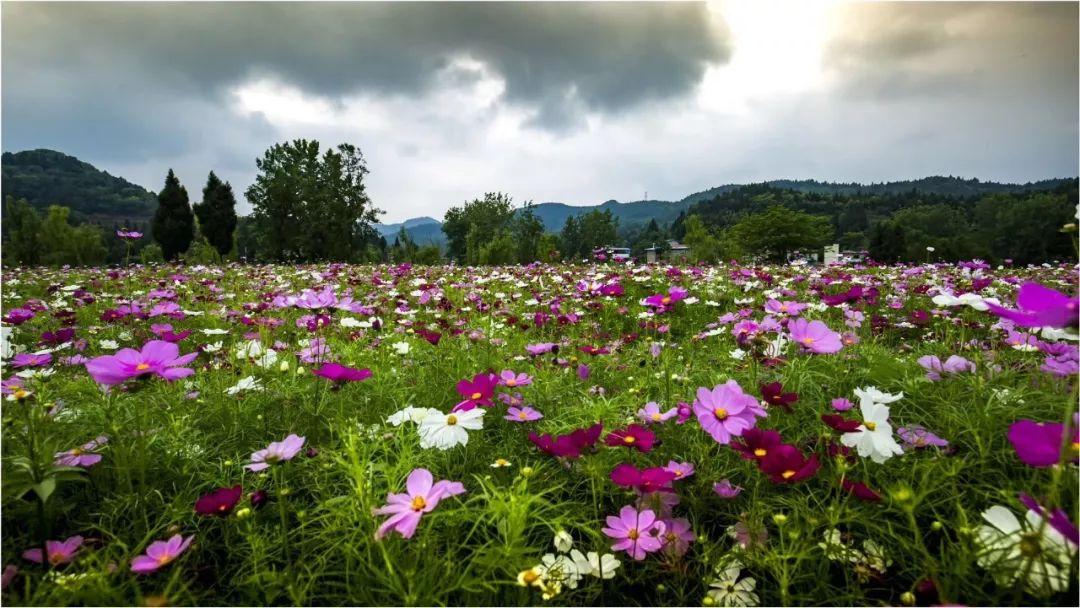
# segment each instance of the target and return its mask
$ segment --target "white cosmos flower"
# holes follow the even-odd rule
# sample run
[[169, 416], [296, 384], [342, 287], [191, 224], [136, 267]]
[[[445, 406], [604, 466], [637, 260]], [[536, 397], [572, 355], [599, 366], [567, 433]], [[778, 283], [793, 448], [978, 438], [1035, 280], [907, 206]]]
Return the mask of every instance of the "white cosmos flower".
[[589, 575], [604, 579], [610, 579], [615, 576], [615, 572], [621, 565], [618, 559], [611, 553], [606, 553], [601, 556], [595, 551], [591, 551], [586, 554], [582, 554], [580, 550], [575, 549], [569, 554], [581, 576]]
[[554, 545], [557, 550], [564, 553], [570, 550], [573, 542], [572, 537], [567, 531], [561, 529], [554, 535]]
[[573, 589], [577, 588], [578, 582], [582, 576], [573, 560], [569, 556], [547, 553], [542, 558], [542, 563], [536, 567], [540, 574], [542, 580], [546, 582], [555, 582], [566, 584], [569, 588]]
[[[856, 448], [859, 456], [864, 457], [868, 456], [876, 463], [881, 464], [894, 455], [899, 455], [903, 453], [903, 448], [894, 440], [892, 427], [888, 420], [889, 416], [889, 408], [883, 403], [875, 402], [861, 395], [860, 410], [864, 421], [856, 431], [842, 434], [841, 443], [847, 447]], [[883, 395], [888, 398], [895, 395]]]
[[222, 335], [230, 333], [225, 329], [215, 329], [201, 329], [200, 331], [205, 335]]
[[344, 317], [339, 322], [342, 327], [349, 328], [357, 328], [362, 326], [362, 322], [354, 318], [350, 317]]
[[408, 342], [399, 342], [392, 344], [397, 354], [401, 355], [405, 355], [409, 353], [411, 347]]
[[245, 391], [259, 391], [263, 390], [263, 387], [259, 381], [251, 375], [243, 378], [235, 385], [225, 390], [225, 394], [232, 396]]
[[119, 348], [119, 344], [113, 340], [101, 340], [99, 343], [100, 348], [104, 350], [115, 350]]
[[729, 352], [729, 356], [736, 360], [740, 360], [744, 359], [746, 355], [746, 351], [739, 348], [736, 348]]
[[982, 517], [990, 525], [982, 525], [977, 532], [977, 543], [980, 549], [976, 562], [991, 573], [998, 585], [1011, 586], [1026, 572], [1026, 589], [1035, 596], [1042, 597], [1065, 591], [1069, 586], [1070, 566], [1076, 552], [1076, 545], [1070, 545], [1064, 536], [1051, 526], [1045, 525], [1041, 516], [1033, 510], [1027, 510], [1026, 522], [1022, 522], [1006, 507], [996, 505], [983, 512]]
[[442, 414], [440, 410], [433, 408], [427, 408], [411, 406], [407, 407], [393, 414], [387, 418], [386, 422], [396, 427], [408, 421], [418, 424], [424, 420], [429, 415], [437, 415]]
[[430, 414], [421, 421], [419, 431], [421, 438], [420, 447], [424, 449], [434, 447], [443, 451], [459, 445], [465, 445], [468, 441], [468, 431], [483, 429], [483, 416], [486, 411], [482, 408], [475, 408], [468, 411], [445, 414], [438, 412]]
[[755, 592], [756, 579], [749, 577], [738, 580], [741, 573], [741, 564], [736, 560], [720, 571], [718, 578], [710, 583], [711, 588], [706, 595], [717, 605], [727, 607], [757, 606], [760, 600]]
[[223, 348], [223, 343], [219, 340], [218, 342], [205, 344], [203, 348], [203, 352], [214, 353], [219, 351]]
[[877, 387], [868, 387], [856, 388], [854, 392], [861, 402], [867, 402], [881, 404], [888, 404], [896, 402], [903, 398], [903, 393], [891, 394], [882, 392]]

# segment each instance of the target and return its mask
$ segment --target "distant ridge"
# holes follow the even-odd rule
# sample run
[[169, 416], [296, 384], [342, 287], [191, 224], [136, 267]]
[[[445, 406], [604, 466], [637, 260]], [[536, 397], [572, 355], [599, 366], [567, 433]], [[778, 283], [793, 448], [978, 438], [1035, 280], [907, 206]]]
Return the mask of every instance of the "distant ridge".
[[50, 205], [59, 205], [71, 208], [73, 219], [107, 225], [111, 223], [128, 223], [137, 224], [150, 220], [156, 208], [157, 200], [155, 193], [119, 177], [114, 176], [74, 157], [53, 150], [36, 149], [14, 153], [4, 152], [0, 161], [3, 195], [26, 200], [35, 208], [43, 210]]

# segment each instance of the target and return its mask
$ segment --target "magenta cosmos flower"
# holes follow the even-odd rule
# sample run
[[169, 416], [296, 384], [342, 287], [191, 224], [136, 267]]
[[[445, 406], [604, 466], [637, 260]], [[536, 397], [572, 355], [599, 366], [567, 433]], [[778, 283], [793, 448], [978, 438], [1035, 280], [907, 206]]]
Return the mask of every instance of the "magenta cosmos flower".
[[743, 491], [742, 487], [732, 484], [728, 479], [724, 479], [719, 482], [713, 484], [713, 489], [716, 494], [722, 498], [727, 499], [732, 499], [738, 496]]
[[291, 433], [283, 441], [270, 443], [267, 448], [254, 452], [251, 458], [252, 462], [244, 467], [253, 472], [258, 472], [264, 470], [273, 464], [290, 460], [296, 456], [306, 441], [305, 437], [301, 437]]
[[54, 464], [61, 466], [79, 467], [88, 468], [100, 462], [103, 456], [94, 452], [107, 443], [108, 443], [108, 436], [102, 435], [78, 447], [67, 451], [54, 453]]
[[655, 467], [640, 469], [628, 463], [623, 463], [616, 466], [610, 474], [611, 480], [619, 486], [633, 488], [644, 494], [664, 490], [670, 490], [670, 484], [678, 477], [675, 473], [667, 468]]
[[373, 375], [370, 369], [358, 369], [349, 367], [336, 363], [325, 363], [317, 369], [312, 372], [316, 376], [322, 377], [336, 383], [353, 382], [357, 382], [365, 380], [369, 378]]
[[495, 389], [499, 384], [500, 378], [490, 373], [481, 373], [476, 375], [470, 380], [462, 380], [457, 383], [456, 390], [465, 399], [454, 407], [454, 411], [465, 411], [475, 408], [476, 406], [491, 407]]
[[167, 565], [183, 554], [187, 550], [194, 538], [194, 534], [185, 539], [181, 534], [176, 534], [166, 541], [155, 541], [148, 546], [144, 555], [138, 556], [132, 560], [130, 570], [138, 574], [150, 574]]
[[443, 498], [462, 494], [466, 491], [462, 483], [445, 480], [434, 482], [433, 475], [427, 469], [419, 468], [411, 472], [406, 481], [406, 493], [388, 494], [386, 505], [374, 510], [375, 515], [390, 515], [390, 518], [383, 522], [376, 531], [375, 538], [381, 540], [389, 531], [396, 531], [406, 538], [412, 537], [423, 514], [432, 511]]
[[195, 504], [195, 512], [200, 515], [205, 516], [214, 516], [223, 517], [230, 514], [242, 496], [243, 492], [241, 484], [230, 487], [218, 488], [200, 497]]
[[[63, 541], [48, 540], [45, 547], [49, 565], [54, 566], [70, 563], [75, 557], [82, 545], [84, 540], [82, 536], [77, 535], [68, 538]], [[22, 557], [27, 560], [38, 564], [42, 563], [42, 549], [39, 547], [26, 550], [23, 552]]]
[[1077, 326], [1080, 312], [1080, 298], [1068, 296], [1062, 293], [1034, 282], [1026, 282], [1020, 288], [1016, 299], [1018, 310], [1011, 310], [991, 303], [987, 303], [990, 312], [1024, 327], [1050, 327], [1061, 328]]
[[610, 516], [606, 518], [607, 526], [602, 529], [603, 533], [616, 541], [612, 546], [612, 551], [625, 551], [635, 560], [643, 560], [648, 553], [659, 551], [663, 546], [663, 536], [666, 530], [665, 524], [658, 520], [654, 512], [648, 509], [639, 511], [630, 505], [622, 507], [618, 516]]
[[631, 424], [627, 428], [613, 431], [605, 438], [605, 444], [612, 447], [622, 446], [636, 449], [640, 452], [645, 453], [651, 451], [655, 443], [655, 434], [645, 427], [637, 424]]
[[816, 354], [830, 354], [838, 352], [843, 346], [840, 334], [829, 329], [826, 324], [817, 320], [809, 321], [801, 317], [792, 321], [788, 327], [791, 340], [797, 343], [806, 351]]
[[85, 364], [87, 370], [97, 383], [107, 386], [116, 385], [128, 379], [148, 374], [154, 374], [168, 381], [172, 381], [192, 375], [194, 371], [189, 368], [182, 367], [195, 359], [199, 353], [191, 353], [180, 357], [178, 345], [165, 341], [153, 340], [146, 343], [140, 351], [128, 348], [122, 349], [115, 354], [96, 357]]
[[687, 290], [677, 286], [673, 286], [669, 290], [667, 294], [657, 294], [650, 296], [644, 300], [644, 305], [663, 311], [673, 306], [678, 302], [686, 299], [688, 294]]
[[543, 418], [543, 414], [529, 406], [510, 406], [504, 419], [514, 422], [529, 422], [538, 420]]
[[[1021, 461], [1030, 466], [1043, 468], [1058, 464], [1061, 458], [1063, 441], [1064, 425], [1057, 423], [1039, 423], [1031, 420], [1023, 419], [1011, 424], [1008, 433], [1008, 437]], [[1077, 429], [1073, 428], [1072, 442], [1074, 446], [1078, 443]], [[1073, 449], [1071, 461], [1077, 463], [1076, 450]]]
[[703, 429], [709, 433], [718, 443], [725, 445], [730, 443], [732, 437], [741, 436], [743, 432], [755, 426], [757, 417], [763, 417], [767, 414], [755, 398], [745, 393], [734, 379], [715, 387], [711, 390], [703, 387], [699, 388], [693, 405], [696, 416]]
[[33, 354], [29, 353], [18, 353], [12, 358], [11, 363], [12, 367], [16, 368], [31, 367], [43, 367], [49, 365], [52, 361], [52, 355], [48, 353]]

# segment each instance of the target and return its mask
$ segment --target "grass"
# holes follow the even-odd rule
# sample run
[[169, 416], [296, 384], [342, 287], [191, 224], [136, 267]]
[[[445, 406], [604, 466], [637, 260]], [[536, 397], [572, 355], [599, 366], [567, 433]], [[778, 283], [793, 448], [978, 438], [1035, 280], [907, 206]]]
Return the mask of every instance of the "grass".
[[[677, 484], [676, 516], [689, 519], [696, 538], [685, 557], [655, 554], [638, 563], [622, 553], [613, 579], [584, 578], [577, 589], [566, 588], [549, 603], [579, 605], [701, 605], [719, 564], [737, 556], [763, 604], [876, 605], [905, 603], [922, 578], [936, 581], [938, 601], [975, 605], [1068, 603], [1076, 594], [1076, 555], [1071, 556], [1068, 592], [1030, 595], [1021, 586], [1000, 585], [977, 562], [976, 532], [984, 509], [1001, 503], [1020, 515], [1020, 491], [1062, 507], [1077, 520], [1077, 467], [1033, 469], [1020, 462], [1005, 435], [1014, 420], [1062, 421], [1076, 409], [1075, 376], [1062, 380], [1039, 371], [1043, 354], [1009, 349], [990, 314], [958, 307], [920, 327], [902, 324], [912, 310], [935, 308], [915, 287], [965, 281], [959, 268], [941, 265], [904, 280], [900, 268], [846, 269], [882, 290], [878, 303], [866, 306], [858, 343], [832, 355], [804, 355], [789, 346], [781, 366], [767, 367], [751, 350], [738, 360], [731, 332], [698, 339], [721, 314], [747, 307], [760, 321], [768, 285], [737, 286], [724, 266], [671, 278], [662, 267], [632, 272], [617, 266], [551, 266], [475, 269], [421, 266], [395, 275], [391, 267], [317, 266], [134, 267], [110, 277], [98, 270], [7, 270], [3, 299], [5, 312], [36, 298], [51, 307], [11, 331], [10, 343], [35, 352], [41, 332], [61, 326], [51, 311], [73, 310], [76, 339], [87, 340], [86, 357], [112, 353], [101, 341], [137, 348], [151, 338], [154, 322], [197, 331], [180, 343], [182, 353], [220, 341], [221, 351], [199, 354], [193, 377], [173, 383], [150, 377], [104, 394], [82, 366], [61, 364], [70, 348], [53, 353], [52, 376], [26, 379], [32, 398], [3, 402], [4, 481], [21, 479], [17, 459], [32, 461], [39, 478], [51, 468], [52, 455], [104, 434], [110, 438], [100, 463], [58, 484], [47, 500], [6, 490], [3, 501], [3, 563], [20, 569], [2, 595], [8, 605], [160, 604], [530, 605], [544, 603], [539, 590], [516, 585], [517, 574], [554, 552], [553, 533], [566, 529], [580, 551], [611, 552], [603, 521], [636, 498], [608, 478], [617, 463], [659, 467], [671, 460], [694, 462], [696, 475]], [[606, 430], [624, 427], [648, 400], [670, 407], [731, 378], [755, 396], [760, 382], [778, 381], [800, 395], [790, 414], [774, 408], [759, 424], [823, 459], [818, 475], [798, 485], [777, 485], [729, 448], [718, 444], [693, 421], [656, 426], [661, 444], [649, 454], [606, 446], [568, 463], [543, 454], [526, 439], [528, 432], [563, 433], [603, 420]], [[465, 445], [448, 450], [421, 449], [415, 425], [390, 426], [385, 418], [409, 404], [448, 411], [459, 399], [454, 384], [488, 369], [528, 372], [535, 382], [519, 391], [545, 418], [529, 425], [506, 422], [499, 403]], [[839, 435], [819, 421], [831, 401], [867, 384], [905, 395], [890, 411], [894, 425], [921, 424], [950, 442], [950, 450], [918, 449], [880, 464], [829, 458], [823, 446]], [[382, 518], [371, 515], [417, 466], [464, 484], [468, 492], [425, 514], [413, 539], [373, 537]], [[333, 323], [313, 333], [295, 324], [304, 311], [295, 308], [248, 310], [269, 297], [324, 284], [349, 289], [374, 315], [333, 311]], [[295, 357], [302, 339], [325, 337], [335, 362], [373, 370], [371, 379], [334, 388]], [[154, 288], [174, 290], [180, 307], [197, 315], [102, 322], [102, 312]], [[819, 545], [834, 527], [860, 548], [868, 539], [879, 546], [890, 564], [882, 574], [828, 559]], [[197, 535], [191, 550], [153, 575], [136, 576], [127, 565], [151, 543], [177, 533]], [[243, 469], [251, 453], [292, 433], [316, 450], [257, 475]], [[21, 559], [23, 550], [76, 534], [88, 539], [73, 563], [50, 569]], [[988, 270], [998, 280], [989, 288], [1007, 301], [1014, 288], [1000, 279], [1016, 275], [1075, 292], [1073, 268]], [[202, 493], [241, 483], [245, 497], [228, 518], [201, 518], [192, 507]], [[961, 355], [976, 363], [977, 371], [930, 383], [915, 359], [924, 354]], [[697, 300], [656, 317], [640, 318], [642, 297], [683, 284]], [[258, 332], [264, 345], [285, 343], [275, 364], [265, 369], [233, 355], [245, 332]], [[818, 303], [804, 268], [762, 268], [797, 294], [786, 299]], [[573, 283], [620, 276], [626, 295], [582, 298]], [[728, 533], [737, 521], [769, 535], [766, 541], [743, 551]], [[861, 480], [884, 496], [880, 503], [862, 502], [840, 488], [841, 478]], [[421, 304], [413, 293], [422, 283], [442, 288], [446, 305]], [[258, 377], [265, 390], [230, 396], [224, 391], [246, 376]], [[844, 314], [831, 308], [803, 313], [840, 331]], [[559, 354], [528, 358], [524, 346], [541, 342], [561, 342]], [[739, 497], [725, 501], [711, 489], [722, 478], [745, 488]], [[381, 318], [379, 328], [343, 328], [340, 318]], [[577, 348], [622, 340], [612, 354], [589, 356]], [[64, 285], [80, 285], [97, 299], [79, 306]], [[420, 325], [444, 334], [436, 347], [412, 331]], [[270, 502], [254, 510], [245, 495], [266, 490]], [[284, 321], [276, 328], [239, 322], [244, 317]], [[872, 314], [888, 318], [881, 332], [870, 330]], [[532, 325], [537, 310], [553, 315], [541, 328]], [[652, 342], [664, 343], [658, 358], [649, 353]], [[585, 381], [576, 372], [581, 362], [591, 369]], [[226, 335], [203, 335], [206, 328], [228, 329]], [[572, 313], [579, 319], [562, 323], [554, 317]], [[512, 466], [491, 468], [500, 457]]]

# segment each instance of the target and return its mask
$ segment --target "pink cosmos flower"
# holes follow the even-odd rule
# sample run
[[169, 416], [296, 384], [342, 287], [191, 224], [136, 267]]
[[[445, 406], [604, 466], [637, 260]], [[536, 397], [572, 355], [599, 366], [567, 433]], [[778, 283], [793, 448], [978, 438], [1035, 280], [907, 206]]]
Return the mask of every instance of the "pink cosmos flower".
[[535, 356], [551, 352], [556, 349], [557, 345], [553, 343], [541, 343], [535, 344], [526, 345], [526, 350], [530, 355]]
[[745, 394], [735, 380], [730, 380], [726, 383], [715, 387], [711, 390], [700, 386], [697, 392], [697, 398], [694, 402], [694, 411], [701, 426], [707, 432], [719, 443], [723, 445], [730, 443], [732, 437], [741, 436], [743, 432], [755, 426], [757, 417], [764, 417], [766, 413], [757, 400], [752, 396]]
[[132, 560], [130, 570], [138, 574], [150, 574], [169, 564], [186, 551], [194, 539], [194, 535], [184, 538], [181, 534], [176, 534], [166, 541], [155, 541], [148, 546], [144, 555], [138, 556]]
[[52, 361], [52, 355], [48, 353], [35, 354], [27, 353], [18, 353], [12, 358], [11, 363], [12, 367], [16, 368], [33, 367], [43, 367], [49, 365]]
[[101, 461], [102, 456], [94, 452], [108, 442], [108, 436], [101, 435], [78, 448], [74, 448], [68, 451], [55, 453], [54, 458], [54, 464], [61, 466], [65, 466], [89, 468]]
[[790, 301], [779, 301], [775, 299], [771, 299], [766, 302], [765, 309], [768, 312], [774, 314], [785, 314], [793, 317], [798, 315], [807, 308], [806, 304]]
[[638, 410], [637, 415], [640, 420], [646, 424], [661, 423], [666, 421], [676, 416], [678, 412], [678, 408], [672, 408], [665, 412], [662, 412], [659, 406], [656, 402], [648, 402], [644, 407]]
[[975, 369], [975, 364], [965, 358], [955, 355], [950, 356], [943, 364], [938, 356], [930, 355], [926, 355], [917, 360], [918, 364], [927, 371], [926, 378], [932, 381], [936, 381], [941, 380], [943, 373], [952, 374], [958, 374], [966, 372], [973, 372]]
[[1016, 301], [1018, 310], [1011, 310], [992, 303], [986, 303], [990, 312], [1023, 327], [1052, 327], [1057, 328], [1076, 327], [1078, 323], [1078, 314], [1080, 314], [1080, 298], [1068, 296], [1062, 293], [1034, 282], [1027, 282], [1020, 287]]
[[816, 354], [830, 354], [838, 352], [843, 346], [840, 334], [831, 330], [822, 322], [817, 320], [809, 321], [801, 317], [792, 321], [788, 327], [790, 339], [798, 344], [806, 351]]
[[386, 505], [374, 510], [375, 515], [391, 515], [388, 519], [381, 524], [375, 534], [377, 540], [383, 538], [389, 531], [396, 531], [405, 538], [411, 538], [424, 513], [431, 512], [443, 498], [462, 494], [466, 491], [462, 483], [445, 480], [435, 482], [430, 471], [418, 467], [410, 473], [406, 481], [406, 493], [388, 494]]
[[[68, 538], [63, 541], [48, 540], [45, 547], [47, 554], [49, 565], [54, 566], [70, 563], [75, 557], [82, 545], [84, 540], [82, 536], [77, 535]], [[42, 563], [42, 549], [39, 547], [26, 550], [23, 552], [22, 557], [27, 560], [38, 564]]]
[[272, 442], [264, 449], [254, 452], [251, 457], [252, 462], [244, 467], [253, 472], [263, 471], [273, 464], [290, 460], [296, 456], [305, 443], [306, 438], [291, 434], [280, 442]]
[[658, 520], [654, 512], [648, 509], [639, 511], [630, 505], [622, 507], [619, 516], [610, 516], [606, 518], [607, 526], [602, 529], [603, 533], [616, 541], [612, 546], [612, 551], [625, 551], [634, 559], [639, 561], [644, 559], [648, 553], [659, 551], [663, 546], [663, 536], [666, 530], [665, 524]]
[[676, 424], [681, 425], [688, 421], [690, 417], [694, 415], [693, 408], [690, 404], [683, 402], [679, 402], [676, 407], [677, 408], [678, 416], [676, 420]]
[[687, 290], [677, 286], [673, 286], [669, 290], [667, 294], [655, 294], [645, 299], [644, 304], [647, 306], [658, 309], [658, 312], [666, 310], [678, 302], [686, 299], [688, 294]]
[[693, 464], [688, 462], [684, 463], [680, 463], [672, 459], [664, 468], [674, 474], [676, 480], [680, 480], [685, 479], [694, 475], [695, 469]]
[[128, 348], [123, 349], [112, 355], [105, 355], [94, 358], [85, 364], [87, 370], [97, 383], [107, 386], [117, 385], [128, 379], [148, 374], [154, 374], [168, 381], [172, 381], [192, 375], [194, 370], [182, 367], [195, 359], [199, 353], [191, 353], [180, 357], [178, 345], [165, 341], [153, 340], [146, 343], [140, 351]]
[[1066, 512], [1059, 508], [1053, 510], [1055, 511], [1050, 512], [1031, 496], [1025, 493], [1019, 493], [1019, 500], [1030, 510], [1034, 512], [1042, 518], [1047, 520], [1047, 523], [1051, 526], [1063, 536], [1074, 546], [1080, 545], [1080, 530], [1069, 518]]
[[836, 398], [831, 401], [831, 405], [834, 410], [841, 411], [846, 411], [852, 409], [854, 405], [851, 401], [845, 398]]
[[514, 422], [532, 422], [543, 418], [543, 414], [529, 406], [512, 406], [508, 408], [507, 413], [504, 419]]
[[899, 428], [896, 431], [904, 442], [903, 447], [908, 450], [922, 448], [931, 446], [936, 447], [948, 447], [949, 443], [947, 440], [941, 438], [921, 425], [914, 424], [910, 424]]
[[337, 363], [331, 362], [322, 365], [311, 373], [336, 383], [365, 381], [373, 375], [370, 369], [360, 369], [348, 367]]
[[456, 390], [465, 399], [455, 407], [453, 411], [466, 411], [478, 406], [491, 407], [495, 389], [499, 383], [499, 378], [492, 373], [481, 373], [476, 375], [470, 380], [462, 380], [457, 383]]
[[499, 384], [508, 388], [512, 388], [531, 385], [533, 379], [528, 374], [522, 373], [517, 373], [511, 370], [503, 370], [499, 377]]

